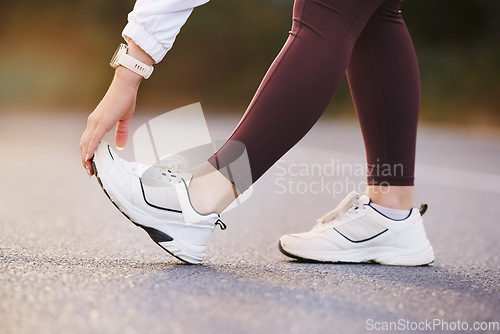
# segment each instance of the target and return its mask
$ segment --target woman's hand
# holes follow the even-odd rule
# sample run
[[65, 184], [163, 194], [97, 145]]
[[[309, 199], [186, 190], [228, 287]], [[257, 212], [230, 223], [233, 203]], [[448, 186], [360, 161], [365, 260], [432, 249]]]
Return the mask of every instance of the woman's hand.
[[[116, 69], [113, 81], [104, 97], [93, 112], [89, 115], [86, 128], [81, 138], [79, 147], [81, 154], [81, 160], [89, 175], [93, 175], [94, 172], [90, 161], [99, 143], [106, 133], [110, 131], [117, 124], [115, 137], [115, 141], [118, 148], [123, 148], [127, 142], [130, 120], [135, 109], [137, 93], [142, 77], [139, 75], [121, 66]], [[155, 62], [146, 53], [131, 41], [129, 41], [129, 49], [128, 54], [148, 64], [152, 64]]]
[[104, 97], [94, 111], [89, 115], [86, 128], [80, 140], [80, 149], [82, 162], [90, 176], [94, 173], [90, 161], [99, 143], [106, 133], [108, 132], [117, 124], [115, 140], [117, 147], [121, 148], [125, 146], [128, 136], [130, 120], [135, 109], [137, 92], [140, 80], [140, 76], [120, 66], [116, 71], [113, 81]]

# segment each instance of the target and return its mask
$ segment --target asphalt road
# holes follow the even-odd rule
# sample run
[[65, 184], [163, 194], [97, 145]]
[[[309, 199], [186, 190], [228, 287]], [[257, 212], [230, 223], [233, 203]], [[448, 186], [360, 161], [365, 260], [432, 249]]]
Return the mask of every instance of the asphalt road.
[[[298, 170], [331, 163], [355, 165], [363, 162], [363, 148], [358, 125], [344, 122], [318, 124], [308, 135], [256, 184], [250, 198], [237, 208], [223, 215], [227, 231], [215, 230], [203, 265], [185, 265], [158, 248], [143, 231], [133, 226], [108, 201], [94, 178], [89, 179], [80, 165], [77, 144], [85, 123], [85, 116], [55, 114], [44, 116], [24, 115], [0, 115], [0, 323], [0, 333], [309, 333], [350, 333], [389, 332], [373, 329], [396, 324], [408, 333], [429, 332], [431, 322], [435, 333], [448, 329], [471, 329], [475, 322], [494, 333], [500, 332], [491, 327], [500, 322], [500, 257], [498, 208], [500, 201], [500, 134], [422, 126], [418, 146], [417, 201], [429, 203], [429, 211], [424, 217], [427, 233], [435, 249], [436, 261], [432, 266], [412, 268], [362, 264], [322, 264], [291, 261], [277, 250], [277, 241], [283, 233], [307, 231], [322, 214], [336, 206], [350, 186], [362, 181], [363, 177], [348, 175], [329, 176], [311, 172], [299, 176]], [[209, 128], [214, 139], [221, 139], [229, 133], [238, 119], [209, 118]], [[307, 188], [319, 182], [330, 183], [322, 188]]]

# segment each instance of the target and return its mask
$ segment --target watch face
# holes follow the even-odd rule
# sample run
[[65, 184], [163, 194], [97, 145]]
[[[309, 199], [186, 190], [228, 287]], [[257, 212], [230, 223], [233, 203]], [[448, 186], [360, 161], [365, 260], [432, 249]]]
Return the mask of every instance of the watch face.
[[126, 45], [122, 43], [117, 49], [114, 54], [110, 62], [111, 67], [116, 68], [119, 66], [118, 60], [120, 56], [122, 53], [126, 53], [127, 49], [127, 47]]

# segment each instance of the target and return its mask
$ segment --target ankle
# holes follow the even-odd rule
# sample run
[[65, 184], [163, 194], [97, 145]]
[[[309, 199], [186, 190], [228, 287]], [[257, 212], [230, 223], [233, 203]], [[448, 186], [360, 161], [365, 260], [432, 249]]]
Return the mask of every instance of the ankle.
[[414, 186], [368, 186], [367, 188], [366, 195], [370, 198], [372, 202], [381, 206], [388, 208], [400, 210], [411, 210], [414, 206]]
[[402, 210], [398, 209], [388, 208], [384, 206], [379, 205], [375, 203], [371, 203], [370, 206], [380, 213], [389, 218], [395, 220], [403, 220], [409, 217], [411, 210], [406, 210], [408, 209]]
[[237, 197], [237, 193], [235, 192], [234, 185], [222, 175], [219, 171], [215, 170], [216, 171], [193, 178], [188, 188], [192, 205], [195, 210], [201, 214], [206, 214], [214, 212], [219, 214]]

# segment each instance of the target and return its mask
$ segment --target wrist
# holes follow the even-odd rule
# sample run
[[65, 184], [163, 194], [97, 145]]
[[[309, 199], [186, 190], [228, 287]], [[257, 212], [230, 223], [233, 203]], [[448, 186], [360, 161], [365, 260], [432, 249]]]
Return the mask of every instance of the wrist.
[[136, 44], [133, 40], [127, 38], [128, 50], [127, 54], [147, 65], [151, 66], [155, 64], [155, 62], [152, 57]]
[[[112, 84], [131, 88], [137, 90], [141, 82], [145, 75], [142, 71], [135, 71], [129, 67], [135, 64], [122, 65], [119, 57], [124, 57], [123, 51], [124, 43], [117, 50], [111, 61], [111, 66], [115, 68], [115, 75]], [[146, 66], [151, 66], [151, 71], [154, 60], [131, 39], [127, 39], [128, 44], [125, 49], [125, 53], [130, 57], [121, 61], [124, 61], [132, 58]], [[147, 76], [148, 78], [151, 73], [150, 71]]]
[[[123, 44], [123, 43], [119, 45], [110, 62], [110, 66], [115, 69], [117, 69], [115, 77], [119, 80], [124, 80], [133, 84], [137, 84], [140, 82], [139, 78], [131, 74], [134, 73], [146, 79], [150, 77], [154, 69], [152, 65], [154, 61], [150, 56], [132, 41], [131, 40], [129, 45]], [[123, 70], [124, 67], [127, 70]], [[122, 68], [118, 70], [121, 66]]]
[[115, 75], [113, 81], [134, 88], [137, 90], [143, 78], [142, 76], [122, 66], [118, 66], [115, 71]]

